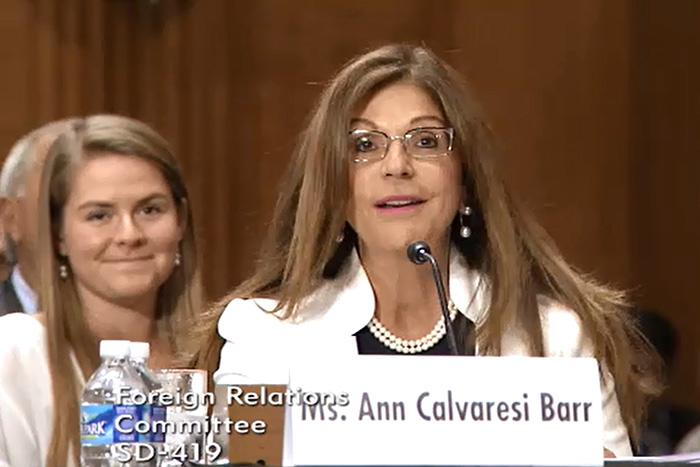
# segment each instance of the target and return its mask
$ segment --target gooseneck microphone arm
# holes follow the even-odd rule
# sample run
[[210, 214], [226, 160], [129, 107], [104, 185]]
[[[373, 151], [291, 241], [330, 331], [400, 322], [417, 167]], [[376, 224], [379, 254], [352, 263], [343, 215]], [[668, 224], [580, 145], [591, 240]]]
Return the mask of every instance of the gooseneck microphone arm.
[[431, 253], [429, 245], [424, 242], [421, 241], [410, 244], [407, 250], [407, 257], [415, 264], [420, 265], [429, 262], [431, 266], [434, 281], [437, 291], [444, 322], [445, 323], [449, 349], [452, 355], [459, 355], [459, 351], [457, 347], [456, 339], [449, 313], [449, 307], [440, 269], [437, 261]]

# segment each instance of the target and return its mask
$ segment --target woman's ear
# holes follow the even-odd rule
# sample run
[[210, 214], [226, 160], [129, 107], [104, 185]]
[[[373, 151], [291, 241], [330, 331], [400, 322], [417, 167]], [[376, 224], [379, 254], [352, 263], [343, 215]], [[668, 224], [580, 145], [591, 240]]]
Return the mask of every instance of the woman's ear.
[[65, 223], [62, 215], [58, 225], [52, 228], [52, 242], [55, 250], [60, 256], [64, 257], [68, 257], [68, 251], [67, 244], [65, 238]]
[[187, 199], [181, 198], [178, 204], [178, 240], [179, 242], [183, 240], [186, 231], [188, 227], [188, 217], [189, 207]]
[[56, 248], [60, 256], [66, 257], [68, 256], [67, 251], [66, 245], [64, 237], [63, 232], [59, 232], [58, 236], [56, 240]]
[[474, 197], [471, 195], [470, 190], [465, 179], [465, 182], [463, 182], [462, 191], [460, 201], [460, 205], [461, 207], [466, 206], [472, 206], [474, 202]]
[[13, 240], [18, 241], [21, 234], [21, 229], [19, 228], [18, 221], [17, 211], [19, 208], [19, 203], [17, 199], [11, 198], [0, 198], [0, 229], [3, 235], [9, 235]]

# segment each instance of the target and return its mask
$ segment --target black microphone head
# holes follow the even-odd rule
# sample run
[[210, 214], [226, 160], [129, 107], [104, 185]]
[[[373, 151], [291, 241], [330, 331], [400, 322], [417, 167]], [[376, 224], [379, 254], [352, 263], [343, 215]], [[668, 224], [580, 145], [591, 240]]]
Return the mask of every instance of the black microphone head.
[[407, 255], [411, 262], [418, 265], [423, 264], [428, 260], [425, 254], [431, 254], [430, 248], [428, 244], [422, 241], [418, 241], [413, 243], [408, 246], [407, 251]]

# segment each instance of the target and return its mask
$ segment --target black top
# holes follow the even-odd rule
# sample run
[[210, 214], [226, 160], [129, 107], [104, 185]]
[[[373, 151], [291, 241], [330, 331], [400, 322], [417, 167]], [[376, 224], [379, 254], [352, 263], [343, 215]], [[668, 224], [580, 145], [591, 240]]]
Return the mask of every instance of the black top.
[[[376, 355], [405, 355], [386, 346], [375, 337], [369, 330], [367, 325], [355, 334], [359, 354]], [[465, 350], [466, 337], [472, 337], [474, 326], [472, 322], [462, 314], [458, 312], [458, 315], [452, 323], [456, 335], [457, 347], [461, 349], [460, 354], [465, 355], [474, 355], [473, 345], [469, 345], [469, 349]], [[448, 342], [447, 335], [444, 335], [434, 346], [425, 351], [417, 353], [413, 355], [451, 355]]]
[[4, 281], [0, 283], [0, 316], [11, 313], [24, 311], [20, 301], [14, 288], [14, 286], [10, 277], [9, 277]]

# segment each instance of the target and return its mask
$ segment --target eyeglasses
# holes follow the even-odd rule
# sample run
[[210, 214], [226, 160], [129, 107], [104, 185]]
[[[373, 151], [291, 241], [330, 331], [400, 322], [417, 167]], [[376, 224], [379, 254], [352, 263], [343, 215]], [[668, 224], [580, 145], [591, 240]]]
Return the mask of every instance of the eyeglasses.
[[423, 127], [410, 130], [402, 136], [390, 136], [379, 130], [354, 130], [349, 133], [349, 143], [352, 160], [356, 162], [366, 162], [382, 160], [386, 156], [390, 144], [396, 140], [401, 141], [407, 154], [417, 159], [435, 158], [448, 155], [452, 150], [454, 135], [454, 128], [432, 127]]

